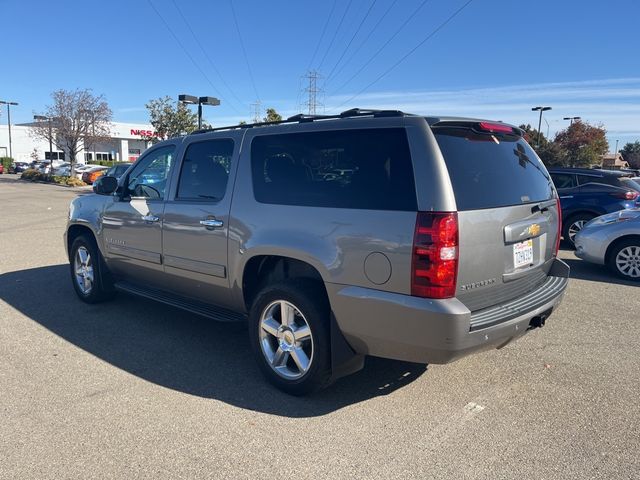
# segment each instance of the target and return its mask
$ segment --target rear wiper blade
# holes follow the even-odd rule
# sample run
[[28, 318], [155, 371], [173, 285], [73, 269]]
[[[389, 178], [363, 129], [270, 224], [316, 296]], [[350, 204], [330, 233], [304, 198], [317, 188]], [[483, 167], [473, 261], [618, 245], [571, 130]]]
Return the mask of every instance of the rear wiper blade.
[[543, 212], [547, 211], [552, 206], [556, 205], [557, 200], [556, 199], [552, 199], [538, 204], [531, 207], [531, 212], [534, 213], [538, 211]]

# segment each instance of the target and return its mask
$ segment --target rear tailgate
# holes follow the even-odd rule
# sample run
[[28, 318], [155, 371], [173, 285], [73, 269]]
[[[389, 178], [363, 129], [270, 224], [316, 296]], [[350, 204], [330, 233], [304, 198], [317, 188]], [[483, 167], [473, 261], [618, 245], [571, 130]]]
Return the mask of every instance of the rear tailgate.
[[448, 168], [458, 208], [459, 234], [459, 261], [456, 297], [471, 310], [475, 311], [511, 300], [533, 290], [545, 282], [557, 251], [557, 243], [560, 220], [555, 189], [546, 169], [533, 150], [520, 135], [519, 130], [500, 124], [472, 122], [457, 122], [431, 125]]

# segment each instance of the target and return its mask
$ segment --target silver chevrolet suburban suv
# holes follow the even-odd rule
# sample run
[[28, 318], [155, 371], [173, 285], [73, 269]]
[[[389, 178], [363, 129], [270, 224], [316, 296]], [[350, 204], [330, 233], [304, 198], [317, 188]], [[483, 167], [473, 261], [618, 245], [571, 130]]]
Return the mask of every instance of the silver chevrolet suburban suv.
[[112, 298], [117, 291], [138, 295], [221, 321], [248, 321], [249, 341], [260, 369], [273, 384], [290, 394], [305, 394], [323, 387], [336, 378], [361, 369], [365, 355], [425, 363], [447, 363], [474, 352], [503, 346], [542, 324], [561, 301], [568, 281], [569, 267], [557, 258], [561, 217], [558, 197], [547, 170], [516, 127], [499, 122], [463, 118], [414, 116], [402, 112], [353, 109], [334, 116], [296, 116], [280, 122], [218, 128], [164, 141], [147, 150], [119, 180], [104, 176], [94, 188], [96, 194], [77, 197], [71, 204], [65, 239], [73, 287], [82, 301], [93, 303]]

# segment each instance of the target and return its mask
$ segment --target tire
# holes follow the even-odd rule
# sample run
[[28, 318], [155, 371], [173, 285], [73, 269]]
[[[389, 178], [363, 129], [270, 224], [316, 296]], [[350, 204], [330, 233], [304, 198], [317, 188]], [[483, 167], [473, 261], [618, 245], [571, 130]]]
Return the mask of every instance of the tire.
[[73, 241], [70, 252], [70, 271], [72, 283], [78, 297], [83, 301], [90, 304], [98, 303], [113, 298], [115, 291], [113, 287], [113, 283], [103, 259], [93, 237], [84, 234], [79, 236]]
[[574, 215], [568, 218], [566, 222], [563, 222], [563, 229], [562, 234], [565, 241], [568, 244], [573, 248], [575, 248], [574, 240], [573, 239], [576, 233], [589, 221], [596, 216], [592, 214], [585, 213]]
[[[329, 306], [321, 286], [309, 281], [289, 281], [266, 286], [256, 297], [249, 314], [249, 326], [250, 344], [259, 367], [269, 382], [286, 393], [299, 396], [317, 391], [328, 385], [331, 375], [330, 361]], [[282, 322], [281, 315], [283, 307], [286, 309], [288, 321]]]
[[630, 238], [625, 240], [621, 240], [613, 244], [609, 253], [607, 260], [607, 264], [610, 270], [619, 277], [631, 281], [640, 282], [640, 238]]

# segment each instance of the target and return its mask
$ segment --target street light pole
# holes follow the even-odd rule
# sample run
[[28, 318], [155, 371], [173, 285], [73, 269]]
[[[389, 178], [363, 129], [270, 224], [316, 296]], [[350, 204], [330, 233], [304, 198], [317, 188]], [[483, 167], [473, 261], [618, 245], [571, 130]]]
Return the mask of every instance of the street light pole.
[[34, 115], [34, 120], [48, 120], [48, 131], [50, 162], [50, 173], [53, 174], [53, 161], [52, 138], [52, 122], [53, 118], [51, 117], [39, 115]]
[[7, 101], [0, 100], [0, 104], [6, 104], [7, 106], [8, 131], [9, 149], [9, 157], [12, 158], [12, 147], [11, 128], [10, 107], [12, 105], [17, 106], [18, 104], [17, 102]]
[[551, 110], [553, 108], [549, 106], [536, 106], [538, 107], [534, 107], [530, 110], [535, 111], [539, 111], [540, 113], [539, 117], [538, 134], [537, 139], [536, 148], [539, 148], [540, 142], [542, 117], [543, 111]]
[[202, 105], [216, 106], [220, 105], [220, 100], [214, 97], [205, 96], [199, 97], [194, 96], [185, 94], [180, 94], [178, 97], [179, 102], [186, 104], [198, 104], [198, 129], [200, 130], [202, 127]]
[[581, 119], [581, 117], [577, 116], [573, 116], [575, 117], [564, 117], [563, 120], [570, 120], [570, 125], [572, 125], [574, 121], [582, 120]]

